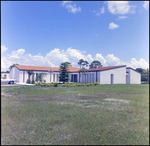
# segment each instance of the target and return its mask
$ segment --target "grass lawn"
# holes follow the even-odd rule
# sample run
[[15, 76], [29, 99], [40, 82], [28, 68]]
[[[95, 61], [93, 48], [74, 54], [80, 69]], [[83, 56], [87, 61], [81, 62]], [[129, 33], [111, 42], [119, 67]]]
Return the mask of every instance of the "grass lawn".
[[149, 84], [133, 85], [105, 85], [73, 87], [51, 87], [29, 86], [5, 86], [1, 87], [1, 144], [21, 145], [36, 144], [42, 145], [69, 144], [76, 145], [83, 144], [90, 145], [88, 144], [97, 145], [119, 145], [117, 144], [126, 145], [140, 145], [138, 144], [149, 145]]

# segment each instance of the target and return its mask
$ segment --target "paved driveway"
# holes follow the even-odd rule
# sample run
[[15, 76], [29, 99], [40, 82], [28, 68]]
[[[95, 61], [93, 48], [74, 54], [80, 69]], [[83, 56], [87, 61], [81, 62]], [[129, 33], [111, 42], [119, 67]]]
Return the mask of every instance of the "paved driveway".
[[35, 84], [32, 84], [20, 83], [9, 84], [5, 83], [1, 83], [1, 86], [21, 86], [26, 85], [35, 86]]

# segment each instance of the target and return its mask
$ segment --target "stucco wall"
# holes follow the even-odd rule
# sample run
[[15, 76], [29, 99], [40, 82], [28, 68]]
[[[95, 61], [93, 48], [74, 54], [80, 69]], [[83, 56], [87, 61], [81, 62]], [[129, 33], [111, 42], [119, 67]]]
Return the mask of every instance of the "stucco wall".
[[19, 84], [20, 80], [20, 72], [16, 66], [14, 67], [13, 67], [15, 72], [14, 76], [14, 80], [15, 78], [17, 83], [18, 82]]
[[111, 70], [100, 71], [100, 84], [111, 84], [111, 74], [113, 74], [114, 78], [113, 76], [114, 80], [114, 82], [112, 83], [117, 84], [126, 84], [126, 67], [119, 67], [121, 68], [109, 69]]
[[137, 71], [135, 71], [131, 69], [130, 70], [130, 84], [141, 84], [141, 74], [136, 72]]
[[10, 74], [8, 73], [1, 73], [1, 77], [4, 77], [6, 74], [6, 78], [9, 79], [10, 78]]

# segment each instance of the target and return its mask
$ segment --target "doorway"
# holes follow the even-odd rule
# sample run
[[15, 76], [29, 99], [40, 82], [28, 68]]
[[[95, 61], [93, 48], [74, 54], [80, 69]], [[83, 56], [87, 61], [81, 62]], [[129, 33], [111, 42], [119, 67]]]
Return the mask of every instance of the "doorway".
[[111, 84], [114, 84], [114, 74], [111, 74]]

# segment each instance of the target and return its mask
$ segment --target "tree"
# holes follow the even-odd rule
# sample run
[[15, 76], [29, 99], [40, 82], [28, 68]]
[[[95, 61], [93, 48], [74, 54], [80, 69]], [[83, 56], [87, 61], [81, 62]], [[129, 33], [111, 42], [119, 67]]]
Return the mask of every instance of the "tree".
[[59, 80], [60, 81], [64, 82], [63, 83], [64, 85], [64, 83], [69, 81], [69, 73], [68, 66], [69, 66], [72, 64], [68, 62], [63, 62], [65, 63], [61, 63], [60, 66], [59, 73], [60, 71]]
[[140, 68], [136, 68], [136, 71], [140, 72], [142, 74], [144, 71], [144, 69]]
[[80, 66], [81, 69], [82, 64], [83, 66], [84, 60], [82, 59], [80, 59], [78, 63]]
[[41, 82], [43, 81], [43, 77], [45, 76], [45, 73], [37, 73], [36, 75], [36, 79], [35, 79], [38, 83], [38, 81]]
[[20, 65], [18, 64], [14, 64], [9, 67], [10, 71], [12, 68], [13, 67], [16, 65]]
[[83, 67], [84, 66], [88, 67], [88, 63], [89, 65], [88, 61], [84, 61], [83, 63]]
[[97, 68], [102, 67], [102, 65], [99, 61], [95, 60], [89, 65], [89, 69]]
[[[81, 75], [82, 75], [86, 77], [87, 71], [88, 73], [88, 69], [86, 69], [83, 67], [78, 71], [79, 73], [79, 80]], [[85, 81], [86, 83], [86, 80]]]
[[30, 79], [30, 77], [33, 73], [34, 74], [33, 70], [28, 70], [27, 72], [29, 76], [28, 79]]

